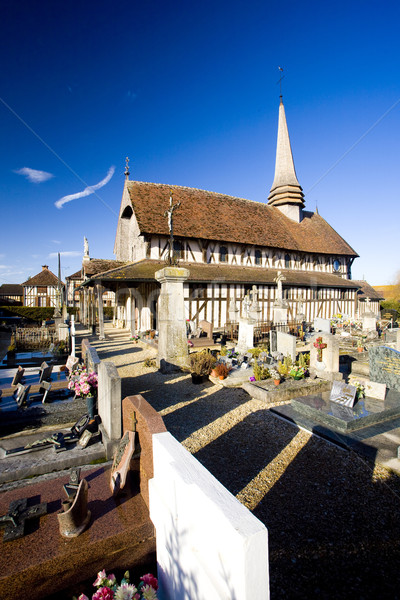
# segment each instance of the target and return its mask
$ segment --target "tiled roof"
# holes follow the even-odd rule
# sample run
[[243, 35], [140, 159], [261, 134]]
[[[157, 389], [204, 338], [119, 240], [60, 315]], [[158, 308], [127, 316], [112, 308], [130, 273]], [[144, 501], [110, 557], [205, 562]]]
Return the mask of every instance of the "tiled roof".
[[381, 285], [379, 286], [373, 286], [374, 290], [379, 293], [381, 298], [390, 299], [396, 299], [400, 298], [400, 285]]
[[83, 279], [82, 272], [81, 268], [80, 270], [71, 275], [66, 277], [66, 280], [79, 280]]
[[[187, 268], [190, 273], [188, 281], [195, 283], [204, 283], [212, 281], [216, 283], [239, 283], [247, 285], [258, 284], [268, 284], [275, 285], [274, 279], [276, 278], [278, 270], [259, 267], [251, 267], [231, 266], [196, 263], [186, 263], [180, 262], [178, 267]], [[135, 263], [131, 263], [104, 273], [98, 273], [95, 278], [105, 283], [117, 282], [155, 282], [154, 275], [156, 271], [166, 267], [166, 262], [147, 259]], [[288, 270], [281, 270], [286, 278], [284, 285], [290, 285], [319, 287], [354, 288], [359, 287], [354, 282], [335, 275], [325, 273]]]
[[384, 296], [380, 292], [375, 289], [364, 280], [352, 280], [359, 288], [357, 295], [358, 299], [364, 299], [369, 298], [372, 300], [383, 300]]
[[22, 296], [23, 294], [23, 289], [22, 285], [18, 284], [2, 284], [0, 287], [0, 296]]
[[104, 272], [121, 266], [126, 264], [120, 261], [104, 259], [98, 259], [92, 258], [89, 263], [83, 263], [83, 268], [85, 275], [90, 277], [100, 272]]
[[303, 211], [304, 217], [301, 223], [297, 223], [284, 215], [275, 207], [266, 204], [192, 188], [161, 184], [127, 181], [126, 183], [133, 209], [135, 213], [141, 233], [169, 235], [168, 224], [164, 214], [169, 206], [170, 189], [173, 193], [173, 203], [180, 202], [180, 206], [174, 213], [174, 235], [178, 237], [200, 238], [207, 240], [214, 240], [298, 251], [336, 255], [359, 256], [347, 243], [319, 214]]
[[[25, 286], [57, 286], [59, 281], [57, 276], [52, 273], [49, 269], [45, 268], [40, 272], [20, 285]], [[61, 282], [61, 285], [64, 286], [64, 282]]]

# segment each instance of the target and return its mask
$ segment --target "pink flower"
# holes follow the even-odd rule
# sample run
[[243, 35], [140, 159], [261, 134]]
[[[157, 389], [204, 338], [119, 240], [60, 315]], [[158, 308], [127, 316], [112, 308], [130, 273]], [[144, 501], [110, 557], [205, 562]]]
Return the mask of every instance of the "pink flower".
[[114, 594], [112, 590], [108, 587], [103, 587], [99, 588], [97, 592], [92, 596], [92, 600], [113, 600], [114, 596]]
[[78, 598], [78, 600], [89, 600], [89, 599], [85, 594], [81, 594]]
[[104, 581], [107, 577], [105, 569], [101, 570], [103, 571], [98, 572], [97, 577], [93, 585], [94, 586], [96, 587], [101, 586], [103, 579]]
[[155, 589], [156, 591], [158, 588], [158, 581], [156, 577], [154, 577], [151, 573], [147, 573], [149, 574], [146, 574], [140, 578], [145, 584], [149, 585]]

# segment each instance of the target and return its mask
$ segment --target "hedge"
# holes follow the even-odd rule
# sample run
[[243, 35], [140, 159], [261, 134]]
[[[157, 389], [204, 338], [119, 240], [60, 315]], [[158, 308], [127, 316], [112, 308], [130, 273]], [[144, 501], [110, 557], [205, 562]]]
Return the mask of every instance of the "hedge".
[[[38, 307], [16, 306], [1, 306], [0, 311], [3, 311], [4, 316], [19, 316], [31, 320], [38, 322], [45, 320], [49, 320], [53, 318], [54, 314], [54, 307]], [[68, 307], [68, 313], [72, 314], [76, 314], [77, 309], [73, 307]], [[1, 322], [1, 316], [0, 319]]]

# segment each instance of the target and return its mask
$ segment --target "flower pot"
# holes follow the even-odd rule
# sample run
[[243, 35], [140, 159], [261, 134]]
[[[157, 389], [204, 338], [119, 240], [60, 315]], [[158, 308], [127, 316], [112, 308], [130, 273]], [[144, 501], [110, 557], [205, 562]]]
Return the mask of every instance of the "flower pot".
[[87, 412], [88, 412], [90, 418], [93, 419], [95, 415], [96, 409], [96, 397], [94, 396], [87, 396], [86, 399]]
[[274, 383], [277, 387], [280, 383], [280, 379], [274, 379]]
[[218, 377], [217, 371], [214, 369], [212, 369], [210, 375], [215, 378]]
[[225, 378], [225, 376], [224, 375], [220, 375], [219, 378], [220, 380], [224, 380]]
[[203, 379], [203, 376], [199, 374], [195, 373], [191, 373], [192, 383], [194, 384], [198, 384], [202, 383]]
[[361, 353], [363, 352], [363, 347], [358, 347], [357, 350], [360, 354]]

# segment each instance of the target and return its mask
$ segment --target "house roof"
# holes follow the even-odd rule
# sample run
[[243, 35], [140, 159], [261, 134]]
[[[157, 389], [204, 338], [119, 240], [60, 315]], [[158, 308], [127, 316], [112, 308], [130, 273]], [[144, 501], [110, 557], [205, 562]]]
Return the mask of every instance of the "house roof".
[[353, 280], [358, 286], [359, 288], [357, 292], [357, 297], [362, 300], [368, 298], [372, 300], [383, 300], [384, 296], [380, 292], [375, 289], [364, 280]]
[[79, 270], [73, 274], [66, 277], [66, 280], [79, 280], [83, 279], [82, 273], [82, 269]]
[[[41, 272], [40, 272], [20, 285], [25, 286], [57, 286], [59, 281], [57, 276], [52, 273], [47, 267], [43, 267]], [[63, 286], [65, 285], [62, 281], [61, 284]]]
[[380, 294], [381, 297], [385, 299], [396, 299], [400, 298], [400, 285], [396, 284], [392, 285], [385, 285], [373, 286], [373, 289]]
[[[195, 263], [186, 263], [180, 262], [178, 266], [188, 269], [190, 273], [188, 281], [192, 283], [206, 283], [212, 281], [216, 283], [238, 283], [246, 285], [260, 284], [275, 285], [274, 279], [276, 278], [278, 270], [259, 267], [249, 267]], [[120, 282], [155, 282], [155, 272], [167, 266], [164, 261], [146, 259], [133, 263], [129, 263], [115, 269], [98, 274], [90, 280], [85, 281], [82, 285], [89, 285], [96, 280], [111, 285]], [[281, 270], [286, 278], [285, 285], [320, 287], [328, 287], [352, 289], [359, 287], [356, 283], [338, 276], [324, 273], [289, 270]]]
[[169, 206], [170, 191], [172, 191], [174, 204], [180, 202], [180, 206], [174, 213], [173, 227], [175, 236], [237, 243], [297, 251], [354, 257], [359, 256], [350, 246], [319, 214], [305, 211], [303, 220], [299, 223], [288, 218], [276, 207], [261, 203], [208, 191], [179, 186], [133, 181], [126, 181], [126, 186], [141, 234], [169, 235], [168, 223], [164, 214]]
[[0, 287], [0, 296], [22, 296], [23, 294], [23, 289], [22, 285], [18, 284], [2, 284]]
[[124, 265], [125, 263], [120, 261], [104, 259], [98, 259], [94, 258], [89, 260], [91, 261], [83, 264], [83, 269], [85, 276], [90, 277], [98, 273], [108, 271]]

